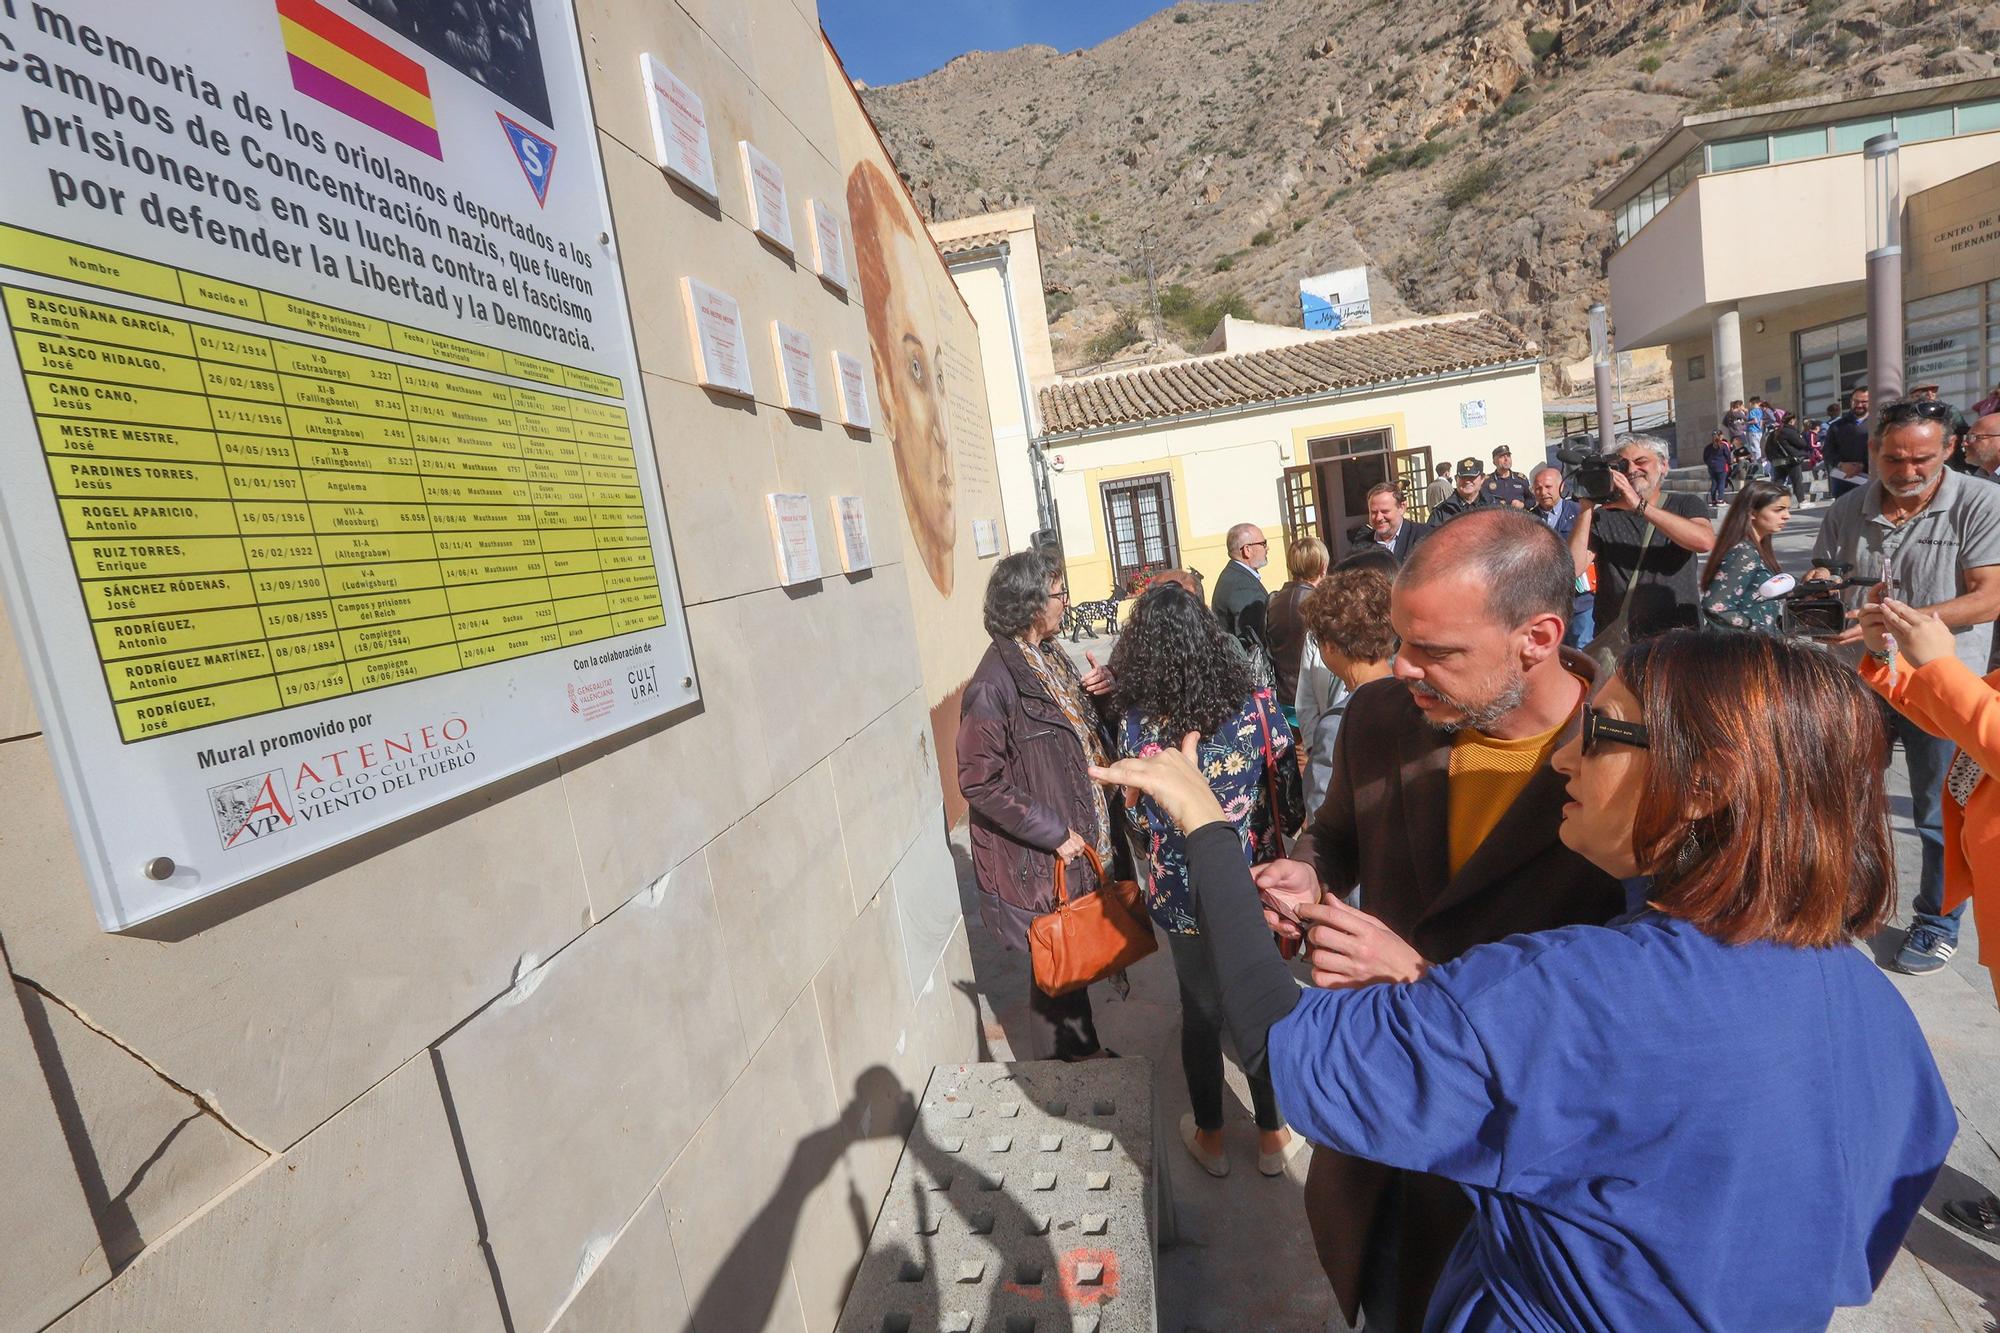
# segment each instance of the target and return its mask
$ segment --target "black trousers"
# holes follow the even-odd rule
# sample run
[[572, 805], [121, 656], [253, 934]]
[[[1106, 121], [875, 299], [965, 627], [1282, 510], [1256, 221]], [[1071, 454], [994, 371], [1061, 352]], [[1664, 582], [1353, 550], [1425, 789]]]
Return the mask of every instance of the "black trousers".
[[1025, 1058], [1072, 1061], [1096, 1055], [1101, 1050], [1087, 986], [1060, 996], [1051, 995], [1036, 985], [1031, 971], [1028, 978], [1030, 1019], [1027, 1034], [1031, 1048]]
[[[1223, 1020], [1219, 982], [1208, 943], [1199, 936], [1166, 933], [1179, 982], [1182, 1007], [1181, 1051], [1196, 1127], [1207, 1132], [1223, 1128], [1222, 1102], [1224, 1085], [1222, 1041]], [[1275, 1131], [1283, 1126], [1269, 1078], [1246, 1074], [1251, 1092], [1256, 1124], [1260, 1130]]]

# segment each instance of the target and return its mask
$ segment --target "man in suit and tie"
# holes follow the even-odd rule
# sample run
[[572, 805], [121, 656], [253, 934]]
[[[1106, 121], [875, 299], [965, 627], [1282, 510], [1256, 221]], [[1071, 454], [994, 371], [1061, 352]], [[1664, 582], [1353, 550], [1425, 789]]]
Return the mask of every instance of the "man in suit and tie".
[[[1562, 470], [1553, 464], [1543, 463], [1533, 470], [1530, 476], [1530, 486], [1533, 502], [1529, 512], [1548, 526], [1566, 545], [1581, 512], [1575, 501], [1562, 495]], [[1586, 576], [1578, 575], [1570, 625], [1564, 641], [1566, 646], [1573, 647], [1589, 642], [1594, 633], [1594, 593]]]
[[1431, 530], [1429, 526], [1406, 519], [1403, 497], [1395, 484], [1377, 483], [1366, 494], [1367, 521], [1374, 544], [1394, 556], [1400, 565], [1409, 553]]
[[[1359, 890], [1358, 906], [1381, 921], [1431, 963], [1515, 933], [1606, 921], [1626, 910], [1622, 887], [1559, 842], [1565, 782], [1547, 760], [1577, 729], [1597, 672], [1590, 660], [1562, 646], [1574, 585], [1569, 551], [1544, 522], [1523, 511], [1486, 506], [1437, 529], [1405, 560], [1393, 588], [1390, 619], [1400, 641], [1391, 676], [1354, 691], [1333, 754], [1328, 794], [1292, 856], [1252, 871], [1267, 899], [1287, 904]], [[1316, 1146], [1305, 1191], [1307, 1213], [1321, 1262], [1350, 1325], [1366, 1302], [1369, 1327], [1416, 1327], [1472, 1209], [1460, 1188], [1443, 1178], [1388, 1167]], [[1354, 980], [1316, 965], [1338, 952], [1314, 930], [1315, 981], [1335, 985]]]
[[1258, 525], [1240, 522], [1227, 530], [1226, 543], [1230, 561], [1218, 578], [1212, 601], [1212, 610], [1224, 628], [1247, 646], [1261, 650], [1265, 641], [1265, 614], [1269, 596], [1258, 572], [1268, 563], [1268, 542]]

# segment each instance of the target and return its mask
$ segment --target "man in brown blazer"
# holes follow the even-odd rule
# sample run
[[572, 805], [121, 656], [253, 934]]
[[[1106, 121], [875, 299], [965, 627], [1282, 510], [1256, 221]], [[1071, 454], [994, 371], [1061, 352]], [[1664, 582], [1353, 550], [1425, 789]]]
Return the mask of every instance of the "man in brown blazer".
[[[1621, 886], [1558, 841], [1565, 782], [1546, 761], [1574, 733], [1597, 672], [1590, 660], [1561, 646], [1575, 586], [1567, 550], [1546, 526], [1517, 511], [1495, 509], [1463, 515], [1416, 548], [1397, 576], [1390, 615], [1400, 640], [1393, 678], [1365, 684], [1352, 695], [1336, 745], [1328, 795], [1293, 856], [1253, 871], [1285, 932], [1298, 933], [1288, 916], [1312, 925], [1316, 910], [1298, 901], [1359, 889], [1358, 906], [1388, 928], [1377, 940], [1359, 942], [1321, 926], [1308, 934], [1316, 985], [1408, 979], [1423, 967], [1511, 934], [1608, 920], [1626, 909]], [[1320, 1259], [1350, 1325], [1367, 1297], [1370, 1327], [1419, 1329], [1442, 1266], [1472, 1213], [1461, 1188], [1441, 1178], [1389, 1168], [1316, 1145], [1306, 1185], [1306, 1207]]]

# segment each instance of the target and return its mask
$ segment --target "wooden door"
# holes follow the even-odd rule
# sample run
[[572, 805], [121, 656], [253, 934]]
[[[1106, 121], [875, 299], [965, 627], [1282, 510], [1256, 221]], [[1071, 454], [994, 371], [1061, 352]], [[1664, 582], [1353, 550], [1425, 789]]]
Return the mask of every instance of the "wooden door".
[[1306, 536], [1320, 536], [1317, 501], [1313, 466], [1306, 465], [1285, 468], [1279, 481], [1280, 502], [1285, 541], [1287, 548]]

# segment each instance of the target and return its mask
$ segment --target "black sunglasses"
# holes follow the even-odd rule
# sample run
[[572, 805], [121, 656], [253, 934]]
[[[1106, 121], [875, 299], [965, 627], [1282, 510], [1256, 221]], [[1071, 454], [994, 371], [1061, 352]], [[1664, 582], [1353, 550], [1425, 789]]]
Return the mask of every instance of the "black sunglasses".
[[1881, 409], [1881, 420], [1886, 424], [1915, 420], [1949, 421], [1953, 410], [1944, 402], [1932, 400], [1905, 400], [1893, 401]]
[[1588, 756], [1600, 740], [1642, 749], [1649, 748], [1649, 735], [1645, 724], [1619, 720], [1607, 716], [1586, 703], [1582, 713], [1581, 740], [1581, 754]]

